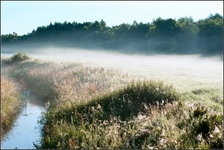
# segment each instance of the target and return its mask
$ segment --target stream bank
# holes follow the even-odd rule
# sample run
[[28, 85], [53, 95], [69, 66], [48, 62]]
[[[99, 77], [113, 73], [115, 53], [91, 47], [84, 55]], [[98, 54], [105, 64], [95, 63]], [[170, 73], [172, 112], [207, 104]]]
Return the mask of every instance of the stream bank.
[[46, 111], [46, 110], [43, 103], [42, 105], [36, 98], [36, 97], [31, 94], [30, 94], [25, 97], [25, 106], [22, 110], [18, 117], [15, 121], [13, 126], [11, 129], [1, 142], [1, 149], [12, 149], [16, 148], [21, 149], [33, 149], [35, 148], [33, 144], [33, 143], [37, 143], [41, 140], [40, 130], [38, 126], [38, 121], [40, 118], [42, 113]]

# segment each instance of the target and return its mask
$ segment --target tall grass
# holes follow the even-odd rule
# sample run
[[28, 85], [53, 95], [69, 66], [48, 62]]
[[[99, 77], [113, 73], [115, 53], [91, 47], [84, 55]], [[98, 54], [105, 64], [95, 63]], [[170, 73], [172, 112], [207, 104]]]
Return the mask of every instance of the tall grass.
[[221, 91], [214, 89], [199, 89], [184, 93], [178, 93], [174, 87], [163, 83], [162, 81], [134, 81], [125, 74], [116, 70], [112, 70], [107, 68], [97, 68], [71, 63], [59, 63], [28, 59], [14, 63], [3, 63], [4, 67], [8, 75], [13, 78], [23, 86], [24, 90], [29, 89], [44, 102], [51, 102], [48, 110], [42, 117], [39, 123], [41, 128], [42, 139], [41, 143], [37, 144], [35, 148], [48, 149], [46, 148], [63, 149], [67, 148], [71, 149], [78, 148], [93, 149], [104, 148], [109, 149], [122, 148], [141, 148], [145, 149], [158, 148], [223, 148], [222, 141], [223, 137], [222, 130], [222, 100]]
[[3, 76], [1, 76], [1, 141], [13, 124], [13, 123], [16, 118], [16, 117], [20, 111], [22, 106], [21, 97], [19, 93], [15, 87], [15, 84], [7, 78]]
[[[75, 106], [58, 107], [49, 111], [40, 122], [44, 125], [42, 129], [43, 139], [41, 145], [43, 146], [40, 148], [118, 148], [124, 146], [122, 138], [129, 139], [131, 135], [124, 136], [123, 134], [132, 133], [132, 131], [136, 125], [133, 121], [133, 117], [135, 117], [140, 113], [146, 113], [145, 105], [152, 104], [162, 103], [161, 106], [174, 101], [178, 100], [180, 96], [175, 91], [172, 86], [165, 86], [162, 82], [148, 81], [133, 83], [119, 90], [109, 93], [105, 95], [99, 96], [86, 103], [74, 105]], [[69, 146], [67, 142], [72, 140], [73, 137], [77, 137], [79, 142], [75, 144]], [[111, 132], [111, 136], [108, 140], [107, 132]], [[59, 147], [57, 147], [58, 141], [60, 141]], [[61, 128], [63, 125], [63, 129]]]
[[56, 148], [63, 149], [67, 148], [71, 149], [76, 148], [94, 149], [101, 148], [111, 149], [112, 148], [140, 148], [144, 149], [155, 148], [200, 148], [204, 149], [215, 148], [223, 148], [222, 141], [223, 137], [222, 130], [222, 114], [211, 109], [205, 108], [199, 105], [193, 105], [190, 107], [182, 102], [179, 95], [172, 86], [165, 86], [162, 82], [148, 81], [146, 82], [135, 82], [121, 89], [93, 99], [87, 103], [83, 104], [79, 104], [72, 106], [60, 106], [51, 110], [46, 114], [43, 117], [40, 123], [42, 124], [42, 140], [40, 148]]
[[17, 63], [12, 65], [8, 65], [3, 63], [10, 77], [14, 78], [18, 82], [23, 85], [24, 89], [30, 89], [31, 93], [35, 94], [41, 98], [43, 102], [60, 100], [59, 103], [62, 101], [77, 103], [87, 101], [92, 97], [96, 96], [100, 93], [103, 93], [108, 91], [112, 91], [116, 88], [120, 86], [125, 85], [128, 78], [126, 74], [111, 69], [97, 68], [84, 66], [80, 64], [71, 63], [71, 64], [65, 63], [67, 64], [59, 63], [47, 62], [36, 60], [29, 60]]

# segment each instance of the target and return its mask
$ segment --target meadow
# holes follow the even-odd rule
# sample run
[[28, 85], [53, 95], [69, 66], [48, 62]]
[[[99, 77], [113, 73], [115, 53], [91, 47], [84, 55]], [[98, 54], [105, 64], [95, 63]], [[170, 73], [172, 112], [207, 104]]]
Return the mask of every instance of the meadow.
[[[108, 60], [108, 62], [98, 59], [98, 61], [91, 59], [96, 63], [93, 65], [88, 65], [92, 63], [77, 63], [70, 61], [56, 61], [36, 58], [20, 52], [9, 58], [2, 58], [2, 74], [6, 76], [11, 80], [21, 86], [20, 90], [27, 90], [39, 97], [44, 104], [50, 104], [47, 111], [39, 122], [42, 138], [40, 143], [34, 143], [35, 147], [41, 149], [53, 148], [62, 149], [75, 149], [73, 148], [96, 149], [101, 148], [112, 149], [117, 148], [121, 149], [140, 148], [144, 149], [165, 148], [199, 148], [204, 149], [219, 148], [223, 148], [223, 88], [222, 75], [219, 74], [220, 70], [212, 72], [208, 69], [217, 69], [216, 67], [210, 68], [209, 63], [201, 62], [208, 67], [207, 74], [202, 73], [200, 74], [196, 73], [200, 69], [196, 67], [195, 59], [192, 67], [194, 71], [186, 69], [185, 65], [190, 62], [181, 63], [184, 58], [180, 59], [180, 68], [173, 62], [168, 60], [163, 63], [159, 63], [154, 60], [157, 58], [149, 60], [153, 62], [148, 69], [136, 71], [135, 66], [137, 59], [123, 60], [118, 58], [119, 62], [118, 69], [107, 65], [112, 66], [118, 62]], [[147, 58], [140, 57], [142, 65], [146, 65]], [[206, 70], [201, 64], [201, 72]], [[1, 101], [10, 102], [1, 98]], [[1, 84], [1, 89], [6, 86]], [[128, 66], [129, 61], [133, 63]], [[126, 67], [126, 72], [120, 70], [125, 70]]]

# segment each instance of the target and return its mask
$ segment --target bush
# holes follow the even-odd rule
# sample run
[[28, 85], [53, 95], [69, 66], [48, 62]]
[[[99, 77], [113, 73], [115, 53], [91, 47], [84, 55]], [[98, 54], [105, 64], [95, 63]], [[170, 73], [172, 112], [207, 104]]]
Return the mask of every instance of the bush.
[[[121, 136], [123, 128], [129, 130], [134, 130], [135, 126], [135, 123], [131, 121], [132, 119], [140, 113], [147, 112], [147, 108], [144, 108], [144, 104], [149, 104], [154, 105], [160, 103], [160, 109], [167, 103], [174, 101], [179, 100], [180, 96], [175, 90], [172, 86], [168, 86], [162, 83], [164, 82], [148, 81], [135, 82], [123, 88], [113, 92], [97, 97], [86, 103], [78, 104], [74, 106], [69, 107], [65, 106], [52, 109], [46, 114], [45, 114], [40, 122], [41, 125], [43, 125], [42, 132], [42, 139], [41, 148], [73, 148], [77, 146], [80, 148], [95, 148], [99, 147], [103, 148], [104, 146], [108, 148], [118, 148], [119, 142], [122, 143]], [[113, 130], [116, 134], [116, 145], [114, 139], [110, 139], [98, 141], [98, 143], [93, 143], [92, 139], [96, 140], [98, 136], [101, 137], [104, 135], [109, 138], [109, 135], [105, 135], [108, 131], [106, 130]], [[66, 143], [74, 137], [81, 137], [81, 141], [79, 138], [80, 145], [75, 144], [72, 147], [66, 146]], [[112, 140], [115, 145], [110, 147]], [[114, 132], [111, 137], [115, 137]], [[59, 146], [58, 141], [62, 141]], [[60, 135], [62, 132], [65, 136]], [[128, 133], [124, 131], [125, 134]], [[93, 147], [90, 146], [93, 144]]]
[[26, 61], [24, 60], [29, 60], [30, 58], [26, 53], [22, 52], [19, 52], [15, 54], [10, 58], [5, 61], [7, 65], [8, 64], [13, 64], [19, 62]]
[[[122, 121], [126, 120], [131, 118], [130, 117], [136, 116], [140, 111], [144, 111], [144, 105], [142, 104], [154, 104], [159, 102], [160, 103], [164, 102], [164, 104], [168, 102], [171, 102], [179, 99], [180, 97], [179, 95], [172, 86], [167, 86], [163, 84], [163, 82], [150, 81], [146, 81], [140, 82], [142, 81], [135, 83], [134, 82], [123, 89], [108, 94], [94, 99], [87, 104], [83, 106], [78, 107], [79, 111], [84, 113], [91, 112], [90, 114], [92, 115], [96, 115], [101, 119], [105, 120], [104, 119], [109, 117], [110, 116], [119, 117]], [[98, 107], [102, 108], [101, 109], [101, 113], [99, 113], [99, 116], [92, 111], [92, 108], [96, 108]]]
[[[208, 109], [202, 106], [197, 106], [195, 110], [190, 110], [190, 116], [188, 119], [184, 120], [183, 121], [187, 128], [187, 133], [182, 135], [181, 139], [183, 139], [183, 142], [181, 143], [183, 147], [181, 148], [187, 148], [191, 147], [195, 148], [199, 148], [204, 146], [210, 149], [222, 149], [223, 147], [223, 142], [222, 144], [223, 137], [222, 128], [223, 120], [223, 116], [220, 114], [216, 114]], [[191, 141], [186, 142], [187, 140], [185, 139], [191, 139]]]

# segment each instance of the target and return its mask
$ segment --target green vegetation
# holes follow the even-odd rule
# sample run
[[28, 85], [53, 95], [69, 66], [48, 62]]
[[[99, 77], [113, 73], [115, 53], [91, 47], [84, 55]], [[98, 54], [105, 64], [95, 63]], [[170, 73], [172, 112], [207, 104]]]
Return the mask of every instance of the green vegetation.
[[222, 129], [222, 113], [202, 107], [196, 104], [190, 107], [181, 102], [179, 95], [172, 86], [165, 86], [162, 82], [148, 81], [149, 82], [144, 81], [142, 82], [134, 82], [123, 89], [120, 89], [111, 93], [106, 94], [93, 99], [87, 103], [69, 106], [65, 105], [61, 105], [52, 109], [46, 114], [45, 114], [40, 122], [42, 126], [42, 134], [43, 136], [40, 148], [57, 148], [61, 149], [70, 148], [80, 148], [91, 149], [104, 148], [108, 149], [113, 148], [140, 148], [144, 149], [155, 148], [207, 148], [223, 148], [222, 141], [223, 135], [221, 131]]
[[199, 89], [197, 89], [190, 92], [183, 93], [183, 100], [185, 100], [187, 104], [188, 103], [194, 103], [202, 106], [209, 105], [207, 106], [211, 107], [216, 110], [222, 111], [223, 105], [223, 89], [204, 88], [203, 88]]
[[11, 80], [4, 76], [1, 76], [1, 141], [3, 138], [10, 129], [13, 124], [13, 123], [21, 109], [22, 104], [20, 95], [16, 88], [15, 89], [15, 85]]
[[219, 14], [211, 15], [208, 17], [194, 22], [192, 18], [183, 17], [176, 20], [171, 18], [167, 19], [158, 18], [152, 21], [152, 23], [138, 23], [135, 21], [131, 24], [123, 24], [111, 27], [107, 26], [105, 21], [101, 20], [101, 21], [79, 23], [75, 22], [66, 22], [62, 23], [56, 22], [47, 26], [41, 26], [26, 35], [19, 36], [15, 32], [12, 34], [1, 35], [2, 46], [10, 49], [4, 51], [9, 53], [11, 49], [38, 47], [45, 46], [74, 47], [90, 49], [100, 49], [124, 52], [129, 53], [158, 54], [158, 53], [169, 54], [191, 54], [214, 55], [222, 56], [223, 51], [222, 46], [223, 42], [222, 38], [223, 28], [223, 17]]
[[85, 66], [80, 64], [70, 63], [63, 64], [65, 63], [44, 62], [44, 61], [30, 59], [25, 61], [21, 61], [13, 64], [6, 63], [13, 58], [16, 54], [10, 58], [2, 60], [3, 68], [6, 68], [8, 76], [14, 78], [19, 84], [23, 85], [26, 89], [30, 89], [31, 92], [41, 98], [45, 102], [57, 99], [61, 101], [76, 102], [74, 103], [88, 101], [91, 97], [107, 92], [112, 91], [116, 87], [120, 87], [126, 84], [128, 77], [127, 75], [115, 70], [101, 68], [97, 68]]
[[206, 149], [219, 148], [223, 148], [223, 117], [222, 112], [223, 107], [222, 90], [209, 88], [196, 89], [190, 92], [178, 93], [174, 87], [166, 84], [161, 81], [143, 81], [139, 80], [135, 81], [129, 78], [127, 75], [115, 70], [100, 68], [95, 68], [73, 63], [64, 63], [46, 62], [38, 60], [31, 59], [11, 64], [5, 63], [7, 59], [3, 61], [3, 68], [11, 78], [13, 78], [24, 87], [30, 89], [32, 93], [41, 98], [45, 102], [50, 102], [50, 106], [39, 122], [42, 138], [40, 143], [35, 143], [36, 148], [43, 149], [83, 149], [126, 149], [177, 148], [185, 149], [194, 148]]
[[30, 58], [26, 53], [22, 52], [19, 52], [17, 53], [10, 58], [11, 59], [6, 59], [4, 63], [9, 64], [11, 64], [23, 61], [29, 60]]
[[[44, 124], [42, 132], [43, 132], [42, 148], [95, 148], [120, 148], [125, 147], [130, 148], [131, 145], [122, 145], [125, 144], [123, 140], [131, 140], [131, 134], [135, 129], [135, 124], [133, 121], [134, 117], [137, 117], [139, 113], [144, 113], [148, 112], [146, 108], [148, 104], [153, 104], [157, 102], [164, 103], [169, 103], [176, 100], [180, 97], [171, 86], [166, 86], [161, 82], [148, 81], [150, 82], [143, 81], [145, 82], [139, 82], [128, 85], [124, 88], [95, 98], [88, 102], [83, 104], [74, 105], [69, 107], [64, 105], [50, 110], [45, 116], [41, 122], [41, 124]], [[72, 138], [76, 138], [77, 141], [70, 146], [68, 142], [72, 140]], [[112, 132], [110, 136], [107, 136], [108, 132]], [[111, 131], [107, 131], [111, 128], [115, 128]], [[61, 130], [60, 128], [61, 126], [65, 127]], [[60, 143], [58, 146], [58, 142]]]

